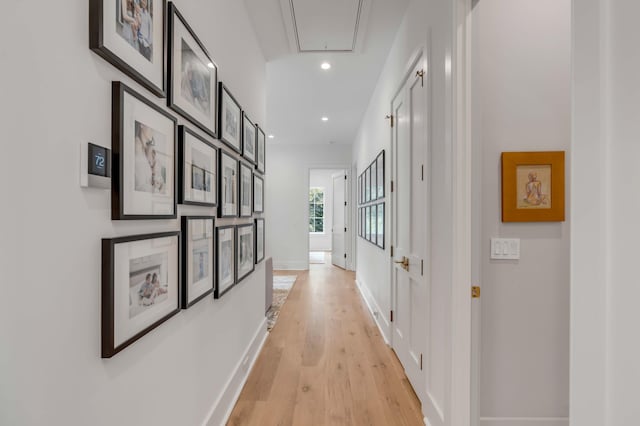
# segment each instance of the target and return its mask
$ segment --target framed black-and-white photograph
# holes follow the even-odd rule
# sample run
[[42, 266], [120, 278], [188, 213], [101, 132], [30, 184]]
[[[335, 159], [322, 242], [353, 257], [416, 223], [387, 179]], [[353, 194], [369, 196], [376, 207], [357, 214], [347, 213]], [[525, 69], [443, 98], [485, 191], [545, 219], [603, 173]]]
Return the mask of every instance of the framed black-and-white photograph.
[[365, 203], [371, 201], [371, 169], [367, 168], [364, 175], [365, 182], [364, 186], [365, 190], [365, 196], [364, 201]]
[[377, 244], [377, 206], [372, 204], [371, 209], [371, 218], [370, 216], [371, 223], [370, 228], [371, 226], [371, 235], [369, 241], [375, 245]]
[[219, 217], [237, 217], [239, 212], [238, 201], [238, 186], [239, 162], [235, 158], [224, 151], [220, 150], [220, 156], [219, 179], [220, 183], [219, 196]]
[[358, 208], [357, 216], [358, 230], [357, 228], [358, 236], [361, 237], [362, 237], [362, 222], [363, 224], [362, 217], [362, 207]]
[[176, 119], [153, 103], [120, 82], [112, 82], [112, 151], [113, 155], [112, 212], [112, 220], [147, 219], [169, 219], [176, 218], [176, 164], [177, 140]]
[[163, 233], [116, 238], [102, 240], [102, 358], [110, 358], [180, 311], [180, 252], [180, 232]]
[[376, 244], [383, 249], [385, 248], [385, 203], [378, 203], [377, 206], [377, 229], [376, 227], [377, 239]]
[[170, 1], [168, 12], [169, 41], [168, 90], [168, 106], [198, 126], [213, 137], [217, 137], [218, 108], [217, 95], [218, 91], [217, 80], [217, 66], [211, 58], [204, 46], [178, 10], [174, 3]]
[[211, 216], [182, 216], [182, 287], [181, 308], [187, 309], [214, 291], [215, 285], [215, 250], [214, 239], [215, 217]]
[[185, 204], [216, 207], [217, 203], [217, 196], [218, 188], [217, 184], [218, 150], [209, 142], [184, 126], [179, 126], [179, 150], [180, 158], [178, 164], [178, 174], [180, 182], [178, 186], [179, 202]]
[[243, 225], [236, 226], [237, 238], [236, 256], [237, 262], [237, 281], [240, 282], [254, 271], [255, 267], [255, 255], [254, 251], [255, 247], [255, 232], [254, 223]]
[[377, 157], [375, 164], [376, 164], [377, 176], [377, 198], [380, 199], [385, 197], [385, 151], [383, 150]]
[[257, 157], [256, 168], [259, 172], [264, 174], [266, 169], [266, 137], [264, 131], [257, 125], [258, 134], [257, 132]]
[[366, 206], [368, 207], [365, 207], [365, 239], [368, 241], [372, 240], [371, 239], [371, 210], [370, 206]]
[[216, 230], [216, 247], [217, 251], [216, 264], [216, 285], [214, 291], [214, 298], [219, 299], [227, 292], [236, 284], [236, 263], [235, 259], [236, 245], [236, 240], [235, 238], [236, 228], [233, 224], [228, 226], [218, 227]]
[[256, 247], [255, 251], [256, 255], [255, 254], [256, 259], [255, 263], [258, 264], [265, 259], [265, 219], [259, 218], [255, 219], [256, 233]]
[[90, 16], [90, 48], [97, 54], [150, 91], [161, 98], [166, 96], [165, 85], [165, 45], [164, 22], [165, 0], [90, 0], [89, 4]]
[[374, 201], [378, 199], [377, 188], [377, 174], [376, 161], [372, 161], [374, 162], [370, 165], [371, 175], [371, 201]]
[[251, 217], [253, 209], [253, 168], [242, 162], [240, 162], [239, 190], [240, 208], [240, 217]]
[[264, 180], [258, 175], [254, 174], [253, 179], [253, 211], [256, 213], [264, 213]]
[[256, 162], [257, 129], [253, 122], [249, 119], [247, 115], [243, 111], [243, 141], [242, 156], [253, 164], [257, 163]]
[[242, 110], [240, 105], [224, 84], [220, 81], [219, 86], [219, 116], [218, 121], [220, 126], [219, 133], [220, 140], [226, 144], [236, 152], [242, 153]]

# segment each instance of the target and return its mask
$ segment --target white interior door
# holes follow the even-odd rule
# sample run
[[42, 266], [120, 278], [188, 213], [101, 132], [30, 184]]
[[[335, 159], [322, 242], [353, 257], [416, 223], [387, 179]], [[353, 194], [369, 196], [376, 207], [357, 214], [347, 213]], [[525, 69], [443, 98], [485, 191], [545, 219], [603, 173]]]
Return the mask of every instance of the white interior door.
[[392, 165], [393, 181], [392, 204], [392, 249], [393, 253], [392, 286], [394, 305], [392, 344], [416, 393], [424, 405], [427, 398], [427, 392], [425, 368], [428, 364], [428, 329], [429, 307], [428, 300], [429, 290], [427, 277], [429, 236], [428, 228], [429, 214], [427, 207], [428, 187], [427, 152], [428, 148], [427, 127], [428, 120], [426, 75], [419, 77], [423, 69], [422, 59], [417, 59], [413, 70], [392, 103], [393, 122], [392, 141]]
[[347, 212], [346, 203], [346, 174], [342, 172], [332, 176], [333, 194], [333, 213], [332, 211], [333, 222], [331, 231], [332, 233], [332, 264], [341, 268], [346, 269], [346, 249], [345, 247], [347, 230], [346, 225]]

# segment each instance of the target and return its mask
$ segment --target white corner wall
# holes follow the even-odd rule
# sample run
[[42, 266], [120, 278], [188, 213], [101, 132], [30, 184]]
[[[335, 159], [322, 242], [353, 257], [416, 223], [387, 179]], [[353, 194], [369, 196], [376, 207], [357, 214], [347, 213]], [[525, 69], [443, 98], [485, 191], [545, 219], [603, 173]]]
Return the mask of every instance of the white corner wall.
[[325, 203], [324, 207], [325, 223], [325, 232], [321, 234], [319, 233], [309, 234], [309, 247], [310, 251], [332, 251], [332, 245], [333, 210], [333, 175], [345, 171], [338, 169], [311, 169], [309, 179], [310, 187], [320, 187], [325, 189]]
[[637, 89], [640, 82], [640, 62], [635, 45], [640, 33], [637, 21], [640, 10], [638, 2], [619, 0], [574, 0], [573, 5], [573, 130], [572, 151], [574, 192], [572, 197], [571, 308], [571, 424], [577, 426], [623, 426], [637, 424], [640, 417], [638, 398], [640, 343], [637, 330], [640, 323], [637, 242], [640, 236], [640, 200], [634, 192], [640, 179], [638, 136], [640, 132], [640, 94]]
[[[341, 168], [346, 170], [350, 169], [351, 159], [351, 145], [342, 144], [328, 145], [292, 145], [267, 142], [266, 166], [269, 179], [265, 186], [265, 203], [269, 210], [269, 215], [266, 221], [266, 248], [273, 258], [274, 269], [287, 270], [306, 270], [309, 266], [309, 223], [308, 198], [311, 169]], [[347, 247], [348, 264], [351, 254]]]
[[[480, 359], [479, 412], [482, 426], [515, 425], [524, 422], [542, 426], [568, 425], [569, 407], [569, 267], [571, 202], [567, 203], [566, 221], [554, 223], [502, 223], [501, 218], [501, 177], [500, 156], [503, 151], [567, 151], [567, 202], [570, 197], [571, 81], [571, 0], [480, 0], [473, 8], [473, 85], [472, 132], [474, 155], [474, 282], [482, 286], [482, 297], [476, 305], [480, 310]], [[521, 259], [517, 261], [491, 261], [489, 240], [493, 237], [521, 239]]]
[[[242, 361], [256, 353], [265, 335], [264, 316], [264, 266], [259, 264], [255, 273], [221, 300], [206, 299], [174, 317], [108, 361], [100, 359], [100, 338], [101, 238], [180, 229], [178, 220], [111, 222], [109, 191], [79, 188], [79, 144], [89, 141], [110, 147], [111, 141], [111, 80], [121, 80], [160, 105], [166, 105], [88, 49], [88, 0], [69, 0], [63, 3], [8, 1], [0, 18], [0, 31], [5, 41], [0, 46], [4, 67], [0, 81], [3, 153], [0, 157], [0, 191], [3, 200], [0, 215], [0, 378], [0, 424], [13, 426], [32, 425], [137, 425], [202, 425], [213, 412], [212, 425], [221, 423], [250, 364]], [[260, 125], [265, 122], [265, 62], [241, 0], [180, 0], [176, 3], [218, 64], [221, 78]], [[181, 214], [214, 213], [205, 209], [178, 209]]]

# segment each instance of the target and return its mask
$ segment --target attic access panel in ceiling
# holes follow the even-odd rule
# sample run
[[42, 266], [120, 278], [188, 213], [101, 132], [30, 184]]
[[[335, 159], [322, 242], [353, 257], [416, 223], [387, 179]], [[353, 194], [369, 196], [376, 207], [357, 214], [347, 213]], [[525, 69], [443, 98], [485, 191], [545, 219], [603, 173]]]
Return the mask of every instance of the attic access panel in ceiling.
[[359, 29], [363, 13], [363, 0], [288, 0], [298, 52], [316, 52], [320, 51], [349, 52], [356, 50]]

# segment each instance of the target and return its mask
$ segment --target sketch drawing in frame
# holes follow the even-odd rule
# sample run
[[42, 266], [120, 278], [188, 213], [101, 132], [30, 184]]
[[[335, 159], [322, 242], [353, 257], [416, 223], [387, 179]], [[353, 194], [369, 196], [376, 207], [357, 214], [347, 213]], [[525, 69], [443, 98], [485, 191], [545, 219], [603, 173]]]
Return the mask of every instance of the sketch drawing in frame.
[[182, 216], [182, 257], [183, 261], [182, 274], [182, 287], [181, 308], [186, 309], [192, 306], [214, 291], [215, 285], [215, 247], [214, 240], [215, 216]]
[[237, 217], [239, 212], [238, 199], [238, 186], [239, 162], [235, 158], [224, 151], [220, 149], [219, 184], [219, 216], [223, 218], [230, 217]]
[[236, 241], [235, 239], [236, 227], [233, 225], [218, 227], [216, 230], [216, 248], [217, 252], [216, 263], [216, 285], [214, 291], [214, 295], [215, 299], [219, 299], [232, 288], [236, 283], [236, 273], [235, 250]]
[[180, 178], [179, 191], [179, 203], [213, 207], [217, 206], [217, 199], [218, 187], [217, 182], [218, 150], [209, 142], [184, 126], [179, 126], [179, 151], [180, 157], [178, 174]]

